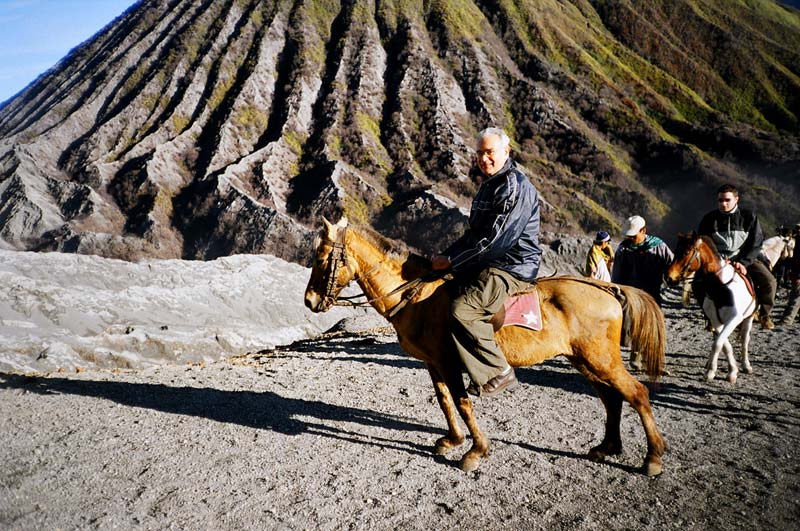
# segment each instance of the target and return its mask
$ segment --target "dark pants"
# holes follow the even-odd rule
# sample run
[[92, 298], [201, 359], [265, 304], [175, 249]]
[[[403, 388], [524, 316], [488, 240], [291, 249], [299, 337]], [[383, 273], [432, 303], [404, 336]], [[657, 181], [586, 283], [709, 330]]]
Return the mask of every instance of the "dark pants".
[[[775, 278], [764, 263], [758, 260], [747, 266], [747, 273], [753, 284], [756, 300], [760, 307], [759, 313], [763, 317], [768, 316], [771, 312], [774, 305], [777, 283]], [[706, 292], [703, 279], [699, 276], [695, 276], [692, 285], [692, 291], [702, 309], [702, 307]]]
[[794, 276], [788, 302], [781, 320], [781, 324], [786, 325], [793, 324], [800, 310], [800, 277]]

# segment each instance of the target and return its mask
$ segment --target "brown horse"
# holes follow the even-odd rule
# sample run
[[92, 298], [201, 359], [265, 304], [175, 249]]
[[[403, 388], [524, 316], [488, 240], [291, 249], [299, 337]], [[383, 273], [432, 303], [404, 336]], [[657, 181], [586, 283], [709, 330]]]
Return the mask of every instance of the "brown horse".
[[[629, 324], [630, 347], [641, 353], [649, 374], [654, 380], [660, 376], [664, 366], [665, 330], [662, 312], [651, 297], [639, 289], [589, 279], [564, 277], [544, 279], [537, 282], [544, 328], [538, 332], [515, 326], [501, 328], [495, 336], [509, 363], [516, 367], [532, 365], [562, 354], [592, 383], [606, 409], [605, 435], [601, 443], [589, 451], [589, 458], [596, 461], [621, 453], [620, 425], [622, 401], [627, 401], [639, 413], [646, 435], [648, 449], [643, 468], [647, 475], [660, 475], [665, 444], [658, 431], [652, 412], [647, 388], [627, 372], [621, 358], [620, 347], [624, 321]], [[472, 448], [464, 454], [460, 463], [462, 470], [472, 471], [489, 452], [489, 441], [478, 426], [471, 401], [465, 390], [462, 365], [449, 333], [450, 297], [441, 280], [419, 284], [409, 281], [431, 271], [420, 257], [390, 258], [376, 245], [354, 230], [348, 230], [346, 218], [332, 226], [327, 220], [316, 245], [316, 254], [305, 296], [305, 304], [314, 312], [325, 311], [336, 302], [341, 290], [355, 279], [374, 308], [391, 322], [397, 333], [400, 345], [410, 355], [424, 362], [432, 379], [438, 401], [448, 423], [448, 433], [435, 442], [435, 453], [441, 455], [464, 442], [464, 434], [457, 420], [457, 412], [465, 423], [473, 440]]]

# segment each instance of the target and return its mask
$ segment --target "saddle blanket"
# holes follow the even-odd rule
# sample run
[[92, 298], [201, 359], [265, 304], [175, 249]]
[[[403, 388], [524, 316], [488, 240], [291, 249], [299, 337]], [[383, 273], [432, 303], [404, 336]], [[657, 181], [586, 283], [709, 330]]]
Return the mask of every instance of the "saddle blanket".
[[540, 307], [539, 303], [538, 292], [535, 290], [531, 292], [509, 297], [504, 303], [505, 313], [505, 318], [502, 326], [519, 325], [537, 331], [542, 330], [542, 320]]

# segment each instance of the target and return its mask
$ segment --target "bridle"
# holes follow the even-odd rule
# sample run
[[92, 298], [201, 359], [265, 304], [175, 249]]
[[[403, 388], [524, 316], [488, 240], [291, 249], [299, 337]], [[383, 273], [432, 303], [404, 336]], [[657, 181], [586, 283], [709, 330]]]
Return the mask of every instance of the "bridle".
[[336, 304], [337, 294], [348, 285], [350, 281], [345, 285], [339, 286], [337, 277], [340, 267], [344, 267], [349, 269], [349, 265], [345, 246], [346, 226], [343, 230], [337, 231], [337, 237], [335, 241], [325, 238], [323, 242], [328, 243], [332, 248], [326, 269], [326, 274], [325, 291], [323, 299], [328, 305], [332, 304]]
[[[680, 271], [679, 281], [685, 280], [687, 272], [689, 272], [692, 265], [695, 260], [699, 261], [697, 271], [699, 271], [702, 264], [701, 256], [698, 244], [702, 241], [698, 239], [692, 246], [693, 251], [692, 255]], [[730, 284], [735, 276], [726, 282], [722, 281], [721, 275], [722, 273], [722, 269], [727, 266], [734, 267], [728, 262], [727, 264], [723, 264], [723, 267], [719, 270], [715, 272], [715, 276], [721, 281], [724, 286]], [[734, 268], [734, 273], [738, 274], [744, 278], [745, 277]]]
[[695, 243], [692, 247], [692, 255], [690, 259], [686, 262], [680, 272], [679, 281], [681, 281], [685, 279], [688, 272], [691, 271], [691, 266], [696, 259], [698, 262], [698, 269], [702, 264], [700, 257], [700, 252], [697, 245]]
[[[365, 272], [359, 275], [352, 273], [346, 250], [346, 235], [347, 227], [343, 227], [337, 231], [336, 241], [324, 237], [323, 242], [328, 243], [332, 248], [328, 261], [326, 271], [325, 292], [323, 296], [326, 305], [349, 306], [366, 306], [373, 302], [394, 294], [394, 292], [374, 299], [362, 301], [355, 300], [366, 296], [362, 293], [358, 295], [339, 297], [338, 293], [355, 281], [366, 279], [384, 263], [382, 259]], [[340, 285], [336, 279], [341, 266], [347, 268], [352, 275], [346, 284]]]

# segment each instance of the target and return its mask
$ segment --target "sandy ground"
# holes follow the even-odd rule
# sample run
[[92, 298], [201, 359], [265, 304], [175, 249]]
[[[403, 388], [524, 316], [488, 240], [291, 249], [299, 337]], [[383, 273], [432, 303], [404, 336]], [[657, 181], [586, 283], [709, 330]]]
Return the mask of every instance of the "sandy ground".
[[561, 358], [517, 372], [522, 384], [498, 397], [477, 400], [479, 421], [493, 441], [492, 454], [475, 473], [458, 470], [459, 450], [441, 458], [431, 455], [433, 441], [443, 433], [444, 423], [424, 367], [401, 352], [390, 329], [333, 334], [281, 348], [202, 365], [159, 366], [140, 370], [98, 370], [30, 375], [0, 372], [0, 529], [447, 529], [461, 527], [476, 529], [797, 529], [800, 495], [798, 453], [800, 446], [800, 327], [771, 331], [755, 330], [752, 344], [754, 375], [741, 374], [735, 387], [719, 378], [710, 384], [701, 380], [711, 336], [702, 330], [698, 310], [683, 310], [671, 296], [667, 308], [669, 375], [651, 395], [657, 422], [669, 445], [662, 476], [648, 479], [639, 472], [645, 451], [645, 437], [635, 412], [625, 406], [622, 425], [624, 454], [599, 465], [583, 456], [602, 436], [604, 410], [585, 380]]

